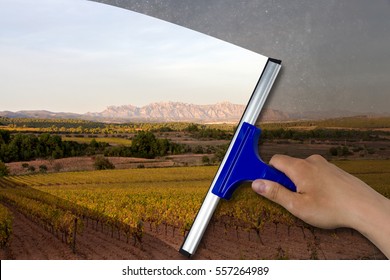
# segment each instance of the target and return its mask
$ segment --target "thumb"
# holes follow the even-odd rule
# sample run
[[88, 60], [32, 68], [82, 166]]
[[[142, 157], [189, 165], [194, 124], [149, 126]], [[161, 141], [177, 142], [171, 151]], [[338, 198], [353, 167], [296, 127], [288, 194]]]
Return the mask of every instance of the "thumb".
[[252, 189], [257, 193], [265, 197], [270, 200], [279, 204], [285, 208], [289, 211], [293, 210], [292, 209], [293, 201], [297, 199], [296, 194], [277, 183], [272, 181], [259, 179], [252, 182]]

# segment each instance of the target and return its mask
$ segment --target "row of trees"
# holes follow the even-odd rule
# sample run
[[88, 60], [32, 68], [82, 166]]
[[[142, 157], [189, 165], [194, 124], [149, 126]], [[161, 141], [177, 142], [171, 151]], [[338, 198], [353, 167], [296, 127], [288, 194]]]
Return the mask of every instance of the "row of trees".
[[93, 154], [97, 152], [103, 152], [108, 145], [107, 143], [98, 143], [82, 144], [72, 141], [62, 141], [61, 137], [57, 135], [52, 135], [45, 133], [38, 136], [31, 134], [16, 134], [10, 135], [8, 131], [0, 130], [0, 160], [4, 162], [27, 161], [38, 158], [52, 158], [56, 159], [66, 157], [87, 155], [88, 154]]
[[0, 117], [0, 125], [6, 125], [16, 127], [39, 128], [49, 128], [53, 127], [62, 128], [60, 127], [67, 128], [75, 128], [79, 127], [88, 128], [103, 128], [107, 125], [103, 123], [84, 120], [72, 119], [47, 119], [25, 118], [12, 118]]
[[[235, 126], [230, 124], [211, 125], [188, 123], [138, 123], [108, 124], [79, 120], [53, 120], [31, 119], [9, 119], [0, 117], [0, 122], [19, 131], [31, 131], [32, 128], [36, 133], [72, 134], [81, 135], [90, 134], [105, 135], [132, 134], [138, 131], [163, 132], [187, 132], [193, 137], [199, 139], [220, 139], [227, 140], [231, 139]], [[374, 119], [366, 118], [347, 118], [341, 119], [323, 121], [301, 122], [278, 123], [262, 124], [261, 127], [263, 128], [262, 139], [284, 139], [303, 140], [311, 138], [316, 139], [355, 139], [370, 140], [383, 136], [389, 136], [390, 132], [382, 131], [353, 129], [338, 129], [320, 128], [325, 124], [335, 127], [343, 127], [348, 124], [352, 127], [358, 128], [363, 127], [375, 128], [375, 125], [381, 127], [388, 123], [389, 118], [378, 118]], [[312, 126], [317, 126], [316, 129], [310, 130], [294, 129], [294, 127], [300, 125], [305, 127]]]
[[[369, 141], [384, 138], [380, 136], [389, 136], [390, 133], [384, 131], [366, 130], [338, 129], [318, 128], [310, 130], [301, 130], [285, 128], [268, 129], [263, 129], [261, 135], [261, 140], [273, 140], [278, 139], [301, 140], [301, 141], [309, 139], [328, 140], [340, 140], [349, 139]], [[189, 124], [185, 130], [190, 133], [192, 137], [199, 139], [208, 139], [229, 140], [232, 138], [234, 129], [232, 130], [226, 130], [201, 126], [196, 124]]]
[[159, 156], [164, 156], [170, 154], [179, 154], [189, 151], [186, 146], [174, 143], [166, 139], [157, 139], [154, 134], [150, 132], [141, 131], [134, 136], [131, 146], [111, 146], [107, 143], [103, 142], [98, 142], [93, 138], [90, 143], [78, 143], [74, 141], [62, 141], [61, 137], [57, 135], [53, 135], [46, 133], [37, 136], [33, 134], [12, 134], [8, 131], [0, 130], [0, 161], [4, 162], [27, 161], [38, 158], [52, 158], [56, 159], [66, 157], [81, 156], [88, 155], [103, 154], [107, 156], [124, 156], [129, 157], [152, 158]]
[[189, 124], [185, 130], [186, 131], [190, 133], [192, 137], [199, 139], [210, 139], [225, 140], [229, 140], [232, 138], [234, 129], [228, 131], [220, 129], [201, 126], [201, 128], [199, 125], [195, 124]]
[[282, 139], [303, 140], [311, 139], [332, 140], [339, 140], [350, 139], [370, 141], [371, 140], [379, 139], [379, 136], [387, 133], [380, 131], [354, 130], [334, 129], [321, 129], [321, 128], [310, 130], [296, 130], [279, 128], [274, 130], [268, 130], [264, 129], [261, 134], [261, 139], [264, 140]]
[[157, 123], [121, 123], [117, 124], [111, 123], [105, 123], [81, 120], [52, 119], [8, 118], [0, 117], [0, 125], [4, 125], [18, 131], [31, 131], [32, 128], [37, 133], [42, 133], [46, 132], [48, 133], [71, 134], [107, 134], [134, 133], [141, 130], [143, 131], [160, 132], [174, 132], [187, 131], [189, 126], [194, 126], [200, 129], [212, 129], [233, 132], [233, 125], [229, 124], [216, 124], [210, 125], [192, 124], [181, 122]]
[[104, 156], [113, 156], [132, 157], [149, 158], [154, 158], [160, 156], [164, 156], [170, 154], [182, 154], [186, 152], [189, 152], [189, 148], [185, 145], [174, 143], [166, 139], [160, 139], [155, 136], [152, 132], [144, 131], [140, 131], [133, 137], [131, 146], [115, 146], [107, 147], [104, 151]]

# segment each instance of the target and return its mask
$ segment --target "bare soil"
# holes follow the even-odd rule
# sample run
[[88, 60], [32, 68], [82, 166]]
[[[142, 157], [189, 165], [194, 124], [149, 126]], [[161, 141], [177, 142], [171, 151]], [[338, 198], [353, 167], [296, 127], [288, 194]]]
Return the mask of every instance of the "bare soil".
[[92, 223], [85, 227], [82, 233], [77, 235], [76, 240], [76, 249], [74, 253], [70, 246], [64, 243], [58, 238], [13, 209], [11, 209], [14, 216], [13, 233], [11, 242], [8, 248], [4, 248], [0, 250], [0, 259], [37, 260], [50, 260], [54, 259], [67, 260], [87, 259], [98, 260], [157, 259], [178, 259], [183, 257], [174, 249], [163, 241], [147, 233], [143, 237], [143, 241], [142, 245], [139, 244], [133, 245], [131, 239], [128, 244], [126, 239], [123, 234], [122, 239], [116, 234], [113, 238], [110, 231], [102, 232], [99, 225], [96, 230]]
[[[384, 255], [364, 237], [356, 231], [348, 229], [328, 230], [315, 229], [314, 231], [296, 226], [289, 228], [283, 225], [267, 224], [261, 233], [262, 244], [255, 232], [248, 232], [232, 229], [226, 229], [221, 225], [212, 222], [209, 227], [193, 259], [385, 259]], [[0, 249], [0, 259], [36, 260], [47, 259], [75, 260], [80, 259], [105, 260], [158, 259], [186, 259], [178, 251], [184, 238], [180, 232], [164, 225], [155, 228], [145, 225], [145, 231], [142, 244], [133, 244], [133, 240], [126, 240], [124, 233], [113, 232], [108, 228], [97, 226], [90, 222], [84, 228], [83, 233], [77, 235], [75, 252], [58, 238], [11, 208], [14, 216], [14, 230], [11, 242], [8, 248]]]
[[[384, 255], [364, 237], [356, 231], [348, 229], [328, 230], [315, 229], [314, 232], [306, 228], [294, 226], [289, 229], [284, 225], [266, 224], [261, 234], [261, 241], [254, 231], [248, 232], [232, 229], [225, 229], [222, 225], [211, 223], [197, 252], [192, 258], [197, 259], [385, 259]], [[9, 247], [0, 250], [0, 259], [161, 259], [184, 259], [178, 252], [184, 238], [178, 230], [162, 225], [157, 229], [145, 225], [145, 232], [142, 245], [138, 244], [134, 245], [131, 239], [128, 243], [123, 234], [116, 233], [112, 238], [110, 229], [97, 230], [91, 225], [86, 226], [82, 234], [77, 235], [77, 243], [75, 252], [59, 239], [11, 208], [14, 213], [14, 230], [12, 240]], [[304, 157], [314, 154], [327, 155], [330, 147], [340, 145], [344, 143], [304, 143], [265, 143], [260, 149], [260, 154], [266, 162], [274, 153], [282, 153], [294, 156]], [[109, 158], [117, 168], [128, 168], [182, 166], [201, 165], [203, 154], [172, 156], [153, 160], [134, 158]], [[28, 162], [29, 166], [34, 166], [37, 171], [42, 163], [48, 167], [47, 172], [93, 170], [93, 157], [79, 157], [54, 160], [39, 160]], [[356, 154], [351, 157], [376, 158], [390, 158], [390, 147], [387, 141], [367, 143], [363, 142], [346, 144], [358, 144], [374, 150], [374, 154]], [[18, 175], [31, 173], [22, 167], [22, 162], [8, 164], [12, 175]]]
[[[73, 157], [69, 158], [65, 158], [52, 160], [41, 159], [25, 162], [18, 162], [6, 163], [10, 171], [10, 175], [25, 175], [40, 172], [40, 166], [44, 164], [47, 168], [46, 172], [50, 173], [53, 172], [63, 172], [86, 171], [95, 170], [94, 165], [95, 157]], [[116, 169], [141, 168], [156, 168], [161, 167], [184, 166], [189, 166], [202, 165], [202, 158], [205, 154], [187, 154], [183, 155], [175, 155], [167, 157], [151, 159], [124, 157], [107, 157], [114, 164]], [[25, 163], [34, 167], [36, 171], [32, 172], [22, 166]]]

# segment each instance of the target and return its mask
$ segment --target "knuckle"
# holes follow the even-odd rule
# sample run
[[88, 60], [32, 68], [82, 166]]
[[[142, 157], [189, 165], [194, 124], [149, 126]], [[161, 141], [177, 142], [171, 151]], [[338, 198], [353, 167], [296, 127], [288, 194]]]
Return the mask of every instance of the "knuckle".
[[306, 161], [302, 159], [299, 159], [295, 162], [294, 167], [293, 166], [295, 172], [301, 174], [299, 173], [305, 172], [303, 171], [307, 169], [307, 163]]
[[286, 208], [289, 212], [294, 214], [295, 216], [296, 214], [301, 212], [301, 204], [296, 200], [290, 200], [286, 206]]
[[275, 163], [279, 161], [280, 157], [280, 155], [276, 154], [272, 156], [269, 162], [270, 165], [275, 165]]
[[312, 162], [321, 162], [325, 160], [321, 155], [317, 154], [314, 154], [306, 158], [307, 161]]

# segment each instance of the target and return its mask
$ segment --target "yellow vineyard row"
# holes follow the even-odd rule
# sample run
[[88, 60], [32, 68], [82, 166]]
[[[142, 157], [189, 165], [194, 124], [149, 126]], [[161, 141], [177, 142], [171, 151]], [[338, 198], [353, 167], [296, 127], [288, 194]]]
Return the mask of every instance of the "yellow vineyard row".
[[[43, 174], [24, 176], [15, 176], [7, 179], [9, 185], [15, 184], [14, 189], [18, 189], [18, 195], [43, 203], [54, 205], [79, 217], [86, 217], [119, 229], [140, 242], [145, 224], [157, 228], [161, 225], [171, 226], [175, 229], [180, 229], [183, 234], [188, 230], [199, 208], [216, 171], [216, 167], [193, 167], [96, 171]], [[240, 188], [229, 202], [222, 201], [219, 206], [214, 216], [213, 222], [218, 222], [230, 227], [239, 228], [245, 230], [255, 230], [259, 236], [265, 224], [271, 222], [277, 226], [279, 223], [304, 226], [305, 225], [280, 207], [258, 196], [247, 185]], [[336, 162], [336, 164], [359, 177], [385, 195], [389, 196], [390, 184], [389, 161], [362, 161], [348, 162]], [[7, 193], [13, 188], [6, 188]], [[24, 187], [17, 187], [23, 183]]]

